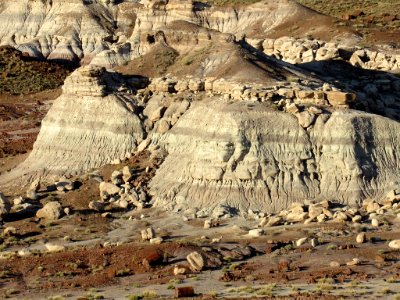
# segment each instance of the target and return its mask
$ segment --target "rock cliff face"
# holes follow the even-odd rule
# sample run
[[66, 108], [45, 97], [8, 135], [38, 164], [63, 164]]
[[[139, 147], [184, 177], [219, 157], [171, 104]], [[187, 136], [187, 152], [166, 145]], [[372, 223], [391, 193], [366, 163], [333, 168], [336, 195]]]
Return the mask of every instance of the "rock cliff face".
[[246, 102], [216, 104], [214, 100], [213, 105], [197, 104], [182, 117], [171, 131], [164, 136], [164, 142], [169, 154], [150, 185], [155, 198], [155, 204], [173, 210], [186, 210], [195, 208], [210, 213], [222, 204], [245, 212], [249, 209], [276, 212], [287, 207], [293, 202], [309, 199], [334, 199], [347, 203], [356, 204], [366, 197], [379, 197], [395, 185], [400, 167], [397, 158], [400, 153], [397, 146], [400, 139], [396, 132], [400, 129], [398, 123], [378, 116], [355, 112], [336, 112], [331, 115], [319, 115], [314, 126], [307, 130], [303, 129], [293, 115], [275, 111], [265, 104]]
[[71, 175], [81, 173], [108, 163], [116, 159], [124, 158], [127, 154], [132, 152], [143, 137], [143, 131], [141, 122], [136, 114], [132, 110], [133, 104], [118, 92], [111, 93], [112, 89], [118, 86], [118, 78], [113, 78], [113, 75], [100, 68], [85, 67], [74, 72], [65, 82], [62, 95], [56, 100], [47, 115], [42, 122], [42, 126], [33, 150], [25, 162], [12, 172], [3, 177], [4, 180], [19, 175], [29, 174], [29, 176], [53, 174]]

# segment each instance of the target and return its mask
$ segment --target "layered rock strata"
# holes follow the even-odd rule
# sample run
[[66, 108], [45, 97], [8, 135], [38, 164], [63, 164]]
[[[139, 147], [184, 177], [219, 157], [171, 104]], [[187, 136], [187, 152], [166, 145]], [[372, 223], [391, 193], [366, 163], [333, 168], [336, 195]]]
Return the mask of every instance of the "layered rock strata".
[[151, 189], [155, 204], [172, 210], [181, 211], [197, 209], [209, 213], [223, 205], [245, 212], [249, 209], [275, 212], [287, 207], [293, 202], [308, 199], [333, 199], [352, 204], [358, 203], [366, 197], [380, 197], [398, 181], [399, 164], [396, 157], [400, 154], [397, 145], [400, 138], [397, 133], [399, 129], [398, 123], [379, 116], [350, 111], [339, 111], [329, 115], [320, 115], [313, 121], [314, 125], [305, 131], [294, 116], [271, 109], [268, 105], [256, 102], [218, 103], [214, 101], [212, 105], [199, 103], [192, 107], [162, 139], [169, 154], [151, 183]]
[[47, 115], [42, 122], [42, 127], [31, 153], [27, 159], [15, 170], [11, 174], [7, 174], [3, 179], [20, 174], [38, 175], [55, 174], [71, 175], [81, 173], [108, 163], [115, 159], [120, 159], [133, 152], [137, 144], [141, 142], [144, 135], [141, 122], [133, 108], [134, 104], [120, 93], [115, 91], [111, 93], [112, 89], [117, 87], [119, 83], [113, 79], [113, 75], [106, 72], [103, 68], [85, 67], [74, 72], [71, 76], [67, 78], [63, 87], [63, 94], [56, 100]]

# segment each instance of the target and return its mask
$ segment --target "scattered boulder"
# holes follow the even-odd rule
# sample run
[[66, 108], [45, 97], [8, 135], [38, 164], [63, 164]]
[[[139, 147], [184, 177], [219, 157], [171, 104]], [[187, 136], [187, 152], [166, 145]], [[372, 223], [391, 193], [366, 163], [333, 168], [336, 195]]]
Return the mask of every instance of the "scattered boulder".
[[101, 182], [99, 186], [100, 192], [100, 197], [102, 198], [118, 194], [120, 192], [120, 188], [116, 185], [112, 183], [104, 182], [105, 181]]
[[56, 201], [52, 201], [48, 203], [43, 207], [43, 208], [37, 211], [36, 216], [37, 217], [41, 219], [49, 220], [49, 221], [53, 220], [57, 220], [61, 217], [62, 211], [62, 207], [60, 203]]
[[353, 258], [352, 260], [346, 263], [347, 266], [351, 266], [358, 265], [361, 263], [360, 259], [356, 258]]
[[10, 227], [6, 227], [3, 232], [3, 235], [6, 237], [15, 236], [17, 233], [17, 229], [15, 227], [9, 226]]
[[150, 244], [161, 244], [163, 242], [163, 238], [161, 237], [154, 237], [156, 238], [152, 238], [149, 240]]
[[204, 226], [202, 226], [206, 229], [208, 229], [212, 227], [212, 220], [208, 219], [204, 221]]
[[371, 220], [371, 225], [374, 227], [379, 227], [380, 224], [378, 219], [374, 218]]
[[0, 193], [0, 218], [5, 215], [8, 214], [11, 208], [11, 204], [8, 198], [1, 192]]
[[392, 240], [388, 245], [390, 248], [395, 249], [400, 249], [400, 240]]
[[70, 191], [74, 189], [75, 185], [76, 184], [72, 181], [67, 179], [63, 179], [56, 183], [56, 189], [61, 192], [68, 191]]
[[356, 242], [360, 244], [364, 243], [366, 240], [366, 235], [363, 231], [362, 233], [359, 233], [356, 238]]
[[181, 266], [175, 265], [173, 270], [173, 274], [176, 276], [179, 275], [183, 275], [187, 273], [187, 269], [185, 267]]
[[65, 250], [65, 246], [52, 243], [47, 243], [46, 242], [45, 247], [48, 252], [60, 252]]
[[179, 287], [175, 288], [175, 298], [185, 298], [194, 297], [195, 295], [194, 288], [192, 287]]
[[107, 204], [108, 203], [106, 203], [102, 201], [94, 201], [94, 200], [90, 202], [88, 206], [89, 208], [90, 209], [98, 211], [103, 211], [105, 208]]
[[155, 238], [155, 232], [153, 228], [151, 227], [148, 228], [144, 230], [141, 230], [141, 234], [142, 240], [150, 240], [154, 238]]
[[298, 239], [296, 242], [296, 246], [299, 247], [304, 244], [307, 240], [308, 238], [306, 237], [305, 237]]
[[191, 269], [198, 272], [202, 271], [205, 265], [205, 261], [203, 257], [200, 253], [196, 252], [193, 252], [188, 255], [187, 256], [187, 260], [189, 264]]
[[121, 171], [117, 170], [115, 170], [111, 175], [111, 182], [115, 185], [120, 185], [122, 183], [122, 179], [123, 173]]
[[122, 178], [125, 183], [128, 183], [131, 179], [132, 181], [133, 175], [133, 169], [131, 167], [127, 166], [125, 166], [122, 170]]
[[26, 198], [32, 200], [37, 200], [38, 198], [37, 192], [33, 190], [27, 190], [26, 194]]
[[339, 106], [348, 105], [352, 103], [356, 100], [356, 94], [352, 93], [348, 93], [337, 91], [331, 91], [333, 92], [328, 92], [326, 93], [327, 97], [327, 99], [332, 106]]
[[264, 234], [264, 230], [262, 229], [252, 229], [251, 231], [250, 229], [248, 235], [251, 237], [259, 237], [263, 235]]

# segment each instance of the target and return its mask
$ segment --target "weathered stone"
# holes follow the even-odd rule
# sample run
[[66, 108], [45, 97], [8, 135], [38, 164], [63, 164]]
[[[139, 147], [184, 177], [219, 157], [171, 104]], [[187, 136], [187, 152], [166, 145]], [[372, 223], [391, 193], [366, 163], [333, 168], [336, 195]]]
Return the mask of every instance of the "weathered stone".
[[212, 221], [208, 219], [209, 220], [205, 220], [204, 222], [204, 226], [202, 226], [206, 229], [208, 229], [212, 227]]
[[122, 177], [123, 181], [127, 183], [128, 182], [133, 178], [133, 171], [134, 171], [131, 167], [127, 166], [123, 166], [125, 167], [122, 170], [122, 175], [123, 173]]
[[167, 132], [170, 128], [170, 124], [167, 120], [163, 119], [162, 119], [156, 124], [158, 124], [157, 131], [158, 133], [162, 134]]
[[299, 247], [304, 244], [307, 240], [308, 238], [306, 237], [305, 237], [298, 239], [296, 242], [296, 246]]
[[60, 203], [56, 201], [51, 201], [53, 202], [48, 202], [43, 208], [37, 211], [36, 216], [36, 217], [47, 220], [58, 220], [61, 216], [63, 209], [62, 211], [62, 207]]
[[10, 226], [6, 227], [3, 231], [3, 235], [6, 237], [15, 236], [17, 233], [17, 229], [15, 227]]
[[100, 197], [110, 196], [118, 194], [120, 192], [120, 188], [114, 184], [106, 182], [101, 182], [99, 186], [100, 192]]
[[297, 113], [296, 116], [298, 119], [300, 126], [304, 127], [302, 128], [306, 128], [308, 127], [313, 123], [315, 119], [315, 115], [312, 113], [308, 111], [302, 111], [304, 112]]
[[32, 200], [37, 200], [38, 198], [38, 197], [37, 193], [33, 190], [28, 190], [26, 193], [26, 198]]
[[166, 109], [166, 108], [162, 106], [158, 108], [151, 114], [150, 119], [150, 121], [155, 122], [161, 119]]
[[388, 245], [390, 248], [395, 249], [400, 249], [400, 240], [392, 240]]
[[45, 244], [45, 248], [46, 248], [48, 252], [60, 252], [65, 250], [65, 246], [52, 243], [47, 243]]
[[144, 230], [141, 230], [141, 234], [142, 240], [150, 240], [154, 238], [155, 238], [155, 232], [153, 228], [151, 227], [148, 228]]
[[282, 218], [278, 216], [272, 216], [268, 218], [268, 221], [266, 225], [264, 226], [270, 227], [280, 224], [282, 222]]
[[176, 276], [179, 275], [183, 275], [187, 273], [187, 269], [185, 267], [181, 266], [175, 265], [173, 270], [173, 274]]
[[356, 237], [356, 242], [360, 244], [364, 243], [366, 239], [366, 235], [363, 231], [362, 233], [359, 233]]
[[188, 255], [187, 256], [187, 260], [190, 266], [190, 268], [194, 271], [198, 271], [196, 272], [202, 271], [205, 266], [205, 261], [202, 255], [197, 252], [193, 252]]
[[346, 263], [346, 265], [351, 266], [358, 265], [360, 264], [360, 260], [357, 258], [353, 258], [352, 260]]
[[98, 211], [102, 211], [104, 210], [106, 205], [107, 205], [107, 203], [100, 201], [96, 201], [94, 200], [88, 203], [90, 204], [88, 205], [89, 209], [92, 209]]
[[310, 205], [308, 209], [308, 213], [310, 218], [315, 218], [321, 214], [323, 213], [323, 208], [319, 206], [314, 205]]
[[248, 235], [252, 237], [259, 237], [263, 235], [264, 234], [264, 230], [262, 229], [252, 229], [251, 231], [250, 229]]
[[163, 238], [161, 237], [155, 237], [157, 238], [152, 238], [149, 240], [150, 244], [161, 244], [163, 242]]
[[371, 221], [371, 225], [374, 227], [379, 227], [380, 223], [378, 220], [379, 219], [373, 218]]
[[353, 103], [356, 99], [356, 95], [352, 93], [348, 93], [336, 91], [332, 91], [334, 92], [327, 92], [327, 99], [331, 105], [335, 106], [346, 105]]
[[11, 208], [11, 204], [8, 198], [1, 192], [0, 193], [0, 218], [5, 215], [8, 214]]

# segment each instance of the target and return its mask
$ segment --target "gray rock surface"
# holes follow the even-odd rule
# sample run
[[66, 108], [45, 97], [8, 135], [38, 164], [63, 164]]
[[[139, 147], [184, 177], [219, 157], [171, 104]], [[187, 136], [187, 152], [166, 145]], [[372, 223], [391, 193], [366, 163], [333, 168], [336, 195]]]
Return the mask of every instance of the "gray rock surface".
[[155, 199], [155, 205], [174, 210], [185, 210], [191, 206], [206, 210], [210, 213], [222, 204], [246, 212], [249, 208], [259, 210], [278, 211], [287, 207], [293, 202], [300, 202], [306, 199], [335, 199], [344, 203], [355, 204], [360, 202], [366, 197], [381, 197], [398, 180], [399, 164], [396, 158], [400, 154], [397, 148], [399, 124], [395, 121], [375, 115], [352, 111], [335, 111], [328, 120], [317, 118], [312, 129], [306, 131], [299, 125], [296, 117], [272, 109], [263, 104], [243, 102], [227, 104], [214, 102], [213, 104], [199, 103], [192, 107], [161, 140], [169, 153], [151, 183], [151, 191]]
[[127, 99], [119, 93], [108, 93], [107, 90], [112, 88], [114, 81], [103, 69], [89, 66], [77, 70], [67, 78], [63, 87], [63, 93], [55, 102], [42, 122], [42, 126], [32, 151], [29, 156], [17, 169], [3, 177], [5, 181], [25, 175], [31, 176], [34, 172], [38, 175], [55, 174], [68, 176], [84, 172], [111, 162], [116, 159], [123, 159], [128, 153], [132, 153], [135, 149], [137, 144], [142, 141], [143, 133], [142, 125], [137, 115], [127, 108]]

